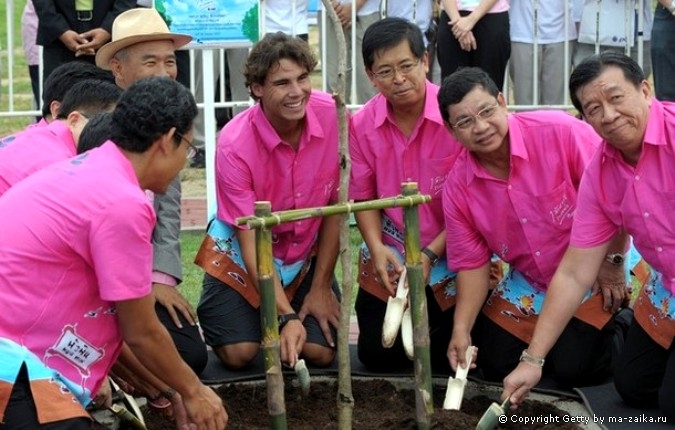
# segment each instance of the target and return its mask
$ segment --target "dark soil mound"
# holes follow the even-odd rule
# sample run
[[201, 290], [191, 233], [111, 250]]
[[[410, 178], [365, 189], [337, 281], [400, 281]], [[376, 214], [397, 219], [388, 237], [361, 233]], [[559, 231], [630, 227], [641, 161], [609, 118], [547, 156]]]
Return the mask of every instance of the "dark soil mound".
[[[377, 379], [373, 380], [352, 380], [355, 404], [353, 415], [353, 430], [376, 430], [393, 429], [397, 430], [416, 429], [414, 390], [399, 390], [388, 381]], [[306, 399], [301, 396], [300, 389], [287, 383], [285, 395], [288, 429], [293, 430], [338, 430], [338, 414], [336, 402], [337, 390], [335, 383], [324, 381], [313, 381], [310, 394]], [[225, 402], [229, 416], [229, 429], [240, 430], [266, 430], [270, 428], [270, 421], [267, 410], [266, 385], [232, 384], [220, 387], [218, 391]], [[431, 428], [439, 430], [462, 430], [473, 429], [493, 400], [485, 396], [478, 396], [471, 399], [464, 399], [461, 411], [442, 411], [442, 403], [445, 395], [444, 388], [434, 388], [434, 400], [435, 406]], [[519, 417], [561, 417], [557, 420], [561, 422], [565, 412], [548, 403], [528, 400], [517, 411], [516, 418], [507, 420], [507, 424], [500, 425], [499, 429], [521, 429], [525, 427], [529, 430], [542, 429], [581, 429], [578, 425], [567, 423], [533, 424], [518, 422]], [[144, 416], [149, 430], [176, 429], [173, 424], [145, 409]]]

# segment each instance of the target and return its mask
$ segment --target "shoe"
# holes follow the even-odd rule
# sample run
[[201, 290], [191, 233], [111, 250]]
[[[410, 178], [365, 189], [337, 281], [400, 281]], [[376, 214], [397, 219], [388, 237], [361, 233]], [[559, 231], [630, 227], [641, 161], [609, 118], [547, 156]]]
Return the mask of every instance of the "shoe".
[[201, 148], [197, 150], [195, 156], [191, 159], [190, 166], [190, 167], [195, 168], [205, 168], [205, 150]]

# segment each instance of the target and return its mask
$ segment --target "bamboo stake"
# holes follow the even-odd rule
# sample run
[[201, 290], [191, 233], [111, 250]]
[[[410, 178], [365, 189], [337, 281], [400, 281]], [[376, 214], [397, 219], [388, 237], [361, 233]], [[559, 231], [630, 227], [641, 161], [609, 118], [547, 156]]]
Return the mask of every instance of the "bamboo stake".
[[[340, 245], [340, 259], [343, 273], [341, 290], [342, 294], [338, 332], [337, 349], [339, 375], [338, 380], [337, 404], [338, 410], [338, 425], [340, 430], [350, 430], [352, 426], [352, 416], [354, 404], [351, 381], [351, 368], [349, 348], [349, 333], [353, 285], [352, 272], [349, 217], [346, 213], [341, 216], [339, 239]], [[340, 157], [340, 173], [339, 204], [346, 204], [348, 200], [349, 181], [351, 164], [348, 142], [348, 130], [345, 101], [346, 43], [343, 29], [338, 16], [333, 8], [330, 0], [322, 0], [325, 12], [332, 21], [338, 48], [338, 78], [335, 86], [332, 90], [338, 116], [339, 153]], [[354, 18], [356, 8], [352, 8]]]
[[402, 196], [402, 195], [380, 199], [360, 202], [342, 203], [336, 205], [274, 212], [264, 216], [250, 216], [237, 218], [235, 221], [237, 225], [241, 225], [245, 224], [251, 228], [272, 227], [285, 222], [332, 215], [338, 215], [367, 210], [380, 210], [395, 207], [409, 207], [430, 202], [432, 198], [428, 195], [414, 194], [416, 195]]
[[[428, 323], [428, 316], [424, 283], [420, 255], [419, 215], [417, 206], [404, 207], [404, 223], [405, 229], [404, 236], [407, 274], [410, 291], [411, 312], [413, 328], [414, 350], [414, 362], [416, 409], [416, 421], [418, 430], [428, 430], [430, 426], [430, 416], [433, 412], [433, 403], [431, 377], [430, 346]], [[419, 195], [417, 183], [411, 182], [402, 184], [402, 195], [407, 196]]]
[[[273, 430], [286, 430], [287, 426], [284, 393], [284, 385], [280, 357], [280, 342], [275, 295], [272, 245], [270, 229], [264, 228], [258, 228], [255, 235], [256, 239], [256, 253], [259, 289], [261, 297], [260, 309], [262, 333], [262, 344], [266, 374], [268, 409], [271, 419]], [[257, 201], [255, 205], [255, 216], [260, 217], [270, 216], [271, 211], [271, 203], [266, 201]]]

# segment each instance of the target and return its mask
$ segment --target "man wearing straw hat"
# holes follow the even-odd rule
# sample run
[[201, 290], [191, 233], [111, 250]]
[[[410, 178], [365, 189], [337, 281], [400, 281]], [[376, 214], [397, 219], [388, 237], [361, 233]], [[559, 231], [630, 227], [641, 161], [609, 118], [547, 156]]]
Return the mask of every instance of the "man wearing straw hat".
[[[207, 360], [206, 348], [196, 323], [196, 313], [189, 303], [176, 288], [182, 277], [182, 271], [180, 255], [180, 206], [181, 194], [180, 179], [177, 175], [165, 193], [155, 196], [154, 205], [157, 216], [157, 224], [153, 233], [153, 294], [156, 300], [156, 310], [160, 319], [169, 332], [183, 359], [198, 375], [205, 368]], [[191, 36], [171, 33], [165, 22], [155, 9], [143, 8], [135, 8], [120, 14], [112, 25], [112, 41], [100, 48], [96, 55], [96, 65], [102, 68], [111, 70], [118, 86], [126, 88], [143, 77], [157, 76], [175, 79], [177, 74], [175, 50], [191, 42]]]

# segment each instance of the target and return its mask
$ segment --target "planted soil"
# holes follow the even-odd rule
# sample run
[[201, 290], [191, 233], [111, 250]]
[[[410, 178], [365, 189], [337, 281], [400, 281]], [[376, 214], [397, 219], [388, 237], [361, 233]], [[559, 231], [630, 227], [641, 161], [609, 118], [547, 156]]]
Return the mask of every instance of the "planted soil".
[[[399, 390], [390, 382], [379, 379], [369, 380], [352, 380], [352, 388], [355, 404], [353, 412], [353, 430], [399, 430], [416, 429], [415, 414], [415, 398], [413, 390]], [[336, 404], [336, 385], [329, 381], [312, 381], [310, 395], [303, 399], [299, 388], [287, 382], [285, 395], [288, 430], [338, 430], [338, 412]], [[264, 384], [232, 384], [219, 387], [218, 392], [224, 400], [229, 416], [228, 429], [243, 430], [266, 430], [270, 428], [270, 421], [267, 410], [266, 389]], [[435, 406], [430, 428], [437, 430], [446, 429], [466, 430], [475, 428], [478, 421], [493, 400], [485, 396], [479, 396], [463, 400], [461, 411], [442, 411], [442, 403], [445, 395], [444, 388], [436, 387], [433, 394]], [[566, 413], [550, 403], [528, 400], [517, 411], [515, 422], [509, 418], [506, 424], [500, 424], [499, 429], [581, 429], [579, 425], [561, 422]], [[144, 408], [143, 412], [148, 430], [175, 429], [175, 424]], [[526, 417], [552, 417], [559, 417], [559, 423], [541, 424], [525, 424], [517, 420]]]

